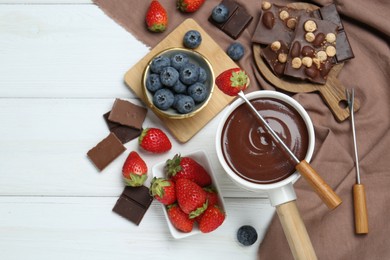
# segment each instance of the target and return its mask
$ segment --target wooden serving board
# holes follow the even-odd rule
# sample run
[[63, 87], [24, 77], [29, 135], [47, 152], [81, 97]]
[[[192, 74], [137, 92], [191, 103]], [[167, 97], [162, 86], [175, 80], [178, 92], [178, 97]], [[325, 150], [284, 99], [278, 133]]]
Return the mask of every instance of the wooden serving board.
[[[162, 51], [168, 48], [177, 47], [184, 47], [182, 43], [184, 34], [189, 30], [198, 30], [202, 36], [202, 44], [195, 50], [202, 54], [208, 59], [212, 66], [215, 76], [219, 75], [223, 71], [230, 68], [237, 67], [237, 65], [215, 41], [192, 19], [187, 19], [175, 29], [134, 66], [125, 73], [125, 81], [129, 88], [133, 90], [138, 97], [146, 104], [144, 96], [142, 92], [142, 76], [145, 68], [153, 56]], [[235, 98], [226, 95], [220, 91], [217, 87], [214, 87], [212, 96], [206, 107], [192, 117], [181, 119], [171, 119], [162, 117], [156, 114], [176, 138], [183, 143], [188, 141], [225, 107]]]
[[[275, 76], [261, 56], [261, 46], [258, 44], [253, 44], [253, 55], [258, 69], [267, 80], [276, 87], [292, 93], [309, 92], [319, 92], [335, 117], [339, 121], [343, 121], [351, 115], [347, 104], [346, 89], [337, 77], [343, 66], [343, 63], [335, 65], [329, 73], [327, 79], [326, 84], [322, 85], [300, 80], [296, 80], [285, 77], [286, 78], [280, 78]], [[287, 5], [290, 7], [300, 9], [306, 9], [313, 10], [319, 8], [311, 4], [301, 3], [294, 3]], [[357, 111], [360, 107], [360, 102], [355, 99], [354, 106], [354, 111]]]

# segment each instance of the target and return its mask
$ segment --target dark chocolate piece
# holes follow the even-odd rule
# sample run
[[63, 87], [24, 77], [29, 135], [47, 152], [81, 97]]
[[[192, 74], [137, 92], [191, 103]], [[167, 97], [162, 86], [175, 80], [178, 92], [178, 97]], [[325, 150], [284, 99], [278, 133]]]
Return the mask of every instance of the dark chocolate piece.
[[262, 44], [268, 45], [275, 41], [280, 41], [284, 42], [289, 46], [292, 39], [294, 35], [294, 31], [297, 23], [300, 16], [308, 13], [309, 12], [303, 9], [299, 9], [299, 10], [285, 6], [281, 6], [273, 4], [267, 2], [268, 6], [263, 3], [262, 8], [262, 12], [258, 23], [252, 37], [252, 42]]
[[289, 54], [289, 48], [286, 43], [285, 43], [281, 41], [275, 41], [262, 50], [261, 54], [273, 72], [277, 77], [282, 77], [284, 73], [288, 52]]
[[308, 15], [305, 15], [300, 17], [296, 30], [295, 36], [291, 44], [290, 51], [285, 69], [284, 74], [297, 78], [306, 79], [314, 83], [325, 84], [329, 72], [333, 66], [333, 60], [335, 55], [336, 55], [337, 25], [326, 20], [321, 20], [313, 18]]
[[224, 0], [220, 3], [227, 7], [229, 11], [229, 17], [225, 22], [221, 23], [215, 22], [210, 15], [208, 20], [218, 28], [234, 39], [237, 39], [250, 23], [252, 21], [253, 17], [248, 13], [244, 7], [240, 5], [236, 2], [232, 0]]
[[113, 209], [114, 212], [127, 219], [137, 225], [139, 225], [145, 214], [148, 209], [153, 201], [153, 197], [149, 194], [149, 190], [146, 186], [134, 187], [126, 186], [124, 190], [118, 199]]
[[141, 134], [143, 128], [139, 129], [138, 129], [126, 126], [113, 122], [112, 122], [108, 119], [110, 112], [108, 112], [102, 116], [104, 117], [104, 118], [110, 131], [111, 132], [115, 134], [122, 143], [123, 144], [124, 144], [136, 138]]
[[146, 108], [136, 105], [128, 101], [123, 100], [119, 99], [116, 99], [113, 106], [108, 118], [110, 121], [115, 122], [119, 124], [131, 127], [138, 129], [141, 129], [146, 116], [147, 110]]
[[115, 159], [126, 150], [126, 149], [118, 138], [112, 133], [111, 133], [93, 148], [87, 152], [87, 155], [98, 169], [101, 171], [107, 166]]

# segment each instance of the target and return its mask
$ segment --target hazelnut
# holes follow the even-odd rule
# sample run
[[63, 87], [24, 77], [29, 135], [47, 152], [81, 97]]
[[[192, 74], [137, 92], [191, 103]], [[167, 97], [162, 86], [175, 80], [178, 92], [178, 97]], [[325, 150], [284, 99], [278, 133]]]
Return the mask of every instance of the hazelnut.
[[305, 34], [305, 40], [310, 43], [314, 41], [315, 39], [315, 35], [311, 32], [309, 32]]
[[297, 23], [297, 19], [295, 18], [289, 18], [286, 22], [287, 27], [291, 29], [295, 29]]
[[321, 63], [319, 59], [317, 58], [313, 58], [312, 60], [314, 64], [315, 64], [318, 69], [320, 69], [321, 65]]
[[279, 18], [282, 20], [287, 20], [285, 19], [289, 18], [289, 13], [287, 11], [283, 10], [279, 13]]
[[336, 48], [333, 46], [327, 46], [325, 51], [328, 56], [331, 57], [335, 56], [336, 54]]
[[271, 44], [270, 48], [274, 51], [276, 52], [277, 51], [281, 48], [281, 44], [280, 41], [275, 41]]
[[286, 63], [287, 59], [287, 54], [283, 53], [280, 53], [278, 56], [278, 61], [282, 63]]
[[332, 43], [336, 41], [336, 35], [333, 33], [328, 33], [325, 38], [328, 43]]
[[307, 20], [304, 24], [304, 28], [306, 32], [314, 32], [317, 28], [317, 27], [316, 23], [312, 20]]
[[316, 54], [318, 55], [316, 55], [320, 62], [326, 61], [328, 57], [325, 51], [320, 51]]
[[307, 67], [311, 67], [313, 62], [312, 58], [308, 57], [303, 57], [302, 60], [302, 64]]
[[302, 60], [298, 57], [296, 57], [292, 60], [291, 64], [292, 64], [291, 66], [296, 69], [299, 69], [300, 68], [302, 64]]
[[265, 0], [262, 4], [262, 8], [263, 10], [267, 10], [271, 8], [272, 4], [270, 2], [266, 1]]

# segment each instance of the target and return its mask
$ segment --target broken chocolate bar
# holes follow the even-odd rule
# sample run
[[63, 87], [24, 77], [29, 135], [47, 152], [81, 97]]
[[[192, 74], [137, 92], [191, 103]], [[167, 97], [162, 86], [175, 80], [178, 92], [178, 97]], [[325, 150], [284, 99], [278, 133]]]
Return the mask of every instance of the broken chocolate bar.
[[108, 118], [111, 121], [123, 125], [131, 127], [138, 129], [141, 129], [146, 116], [147, 110], [146, 108], [136, 105], [128, 101], [123, 100], [119, 99], [116, 99], [113, 106]]
[[144, 216], [146, 212], [150, 206], [154, 198], [150, 194], [149, 190], [146, 186], [134, 187], [126, 186], [122, 193], [118, 199], [113, 209], [114, 212], [127, 219], [137, 225], [139, 225]]
[[104, 117], [104, 118], [110, 131], [111, 132], [115, 134], [122, 143], [123, 144], [124, 144], [136, 138], [141, 134], [142, 130], [143, 129], [138, 129], [130, 127], [113, 122], [112, 122], [108, 119], [110, 112], [108, 112], [102, 116]]
[[300, 17], [296, 30], [295, 36], [291, 44], [287, 62], [285, 69], [284, 74], [297, 78], [303, 79], [307, 79], [312, 82], [322, 84], [326, 83], [327, 76], [334, 64], [333, 60], [336, 53], [337, 25], [329, 21], [316, 19], [306, 15]]
[[232, 0], [224, 0], [220, 3], [227, 7], [229, 11], [229, 17], [225, 22], [221, 23], [214, 21], [211, 15], [208, 20], [212, 23], [218, 28], [234, 39], [237, 39], [250, 23], [252, 21], [253, 17], [248, 13], [244, 7], [238, 4]]
[[93, 148], [87, 152], [87, 155], [97, 168], [101, 171], [111, 163], [115, 159], [126, 150], [126, 149], [118, 138], [112, 133], [111, 133]]
[[266, 48], [262, 49], [261, 55], [264, 58], [268, 65], [276, 76], [280, 77], [284, 75], [285, 66], [287, 61], [287, 57], [289, 52], [289, 48], [285, 42], [281, 41], [274, 41], [273, 43], [269, 44]]

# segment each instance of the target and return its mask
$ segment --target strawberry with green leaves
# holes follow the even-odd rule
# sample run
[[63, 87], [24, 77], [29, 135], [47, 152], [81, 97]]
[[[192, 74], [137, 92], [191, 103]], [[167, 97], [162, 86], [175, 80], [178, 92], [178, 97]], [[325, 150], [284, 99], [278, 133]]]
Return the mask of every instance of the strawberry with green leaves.
[[172, 204], [167, 207], [167, 214], [170, 221], [174, 227], [183, 232], [187, 233], [192, 231], [194, 224], [195, 220], [194, 219], [190, 219], [188, 214], [184, 213], [179, 206], [175, 203], [176, 204]]
[[166, 175], [170, 178], [176, 182], [178, 179], [185, 178], [193, 181], [199, 185], [199, 186], [203, 187], [211, 185], [212, 180], [210, 176], [206, 170], [197, 162], [193, 159], [189, 157], [181, 157], [180, 154], [176, 154], [172, 159], [167, 160], [165, 168]]
[[158, 0], [152, 0], [147, 11], [145, 21], [146, 21], [147, 29], [153, 32], [164, 32], [168, 24], [168, 15], [166, 10], [165, 9]]
[[210, 186], [206, 187], [205, 187], [202, 189], [206, 191], [206, 193], [208, 204], [209, 207], [214, 205], [218, 205], [219, 203], [219, 199], [218, 194], [215, 188]]
[[130, 186], [135, 187], [143, 185], [147, 178], [148, 167], [147, 166], [144, 160], [140, 157], [138, 153], [134, 151], [132, 151], [128, 156], [122, 168], [122, 174], [125, 182], [127, 186]]
[[224, 222], [225, 218], [225, 213], [216, 205], [212, 205], [214, 206], [209, 206], [204, 213], [200, 216], [198, 224], [199, 224], [199, 230], [203, 233], [208, 233], [213, 231], [216, 229]]
[[192, 13], [200, 9], [200, 8], [203, 4], [206, 1], [204, 0], [177, 0], [177, 7], [181, 12]]
[[175, 201], [176, 203], [176, 196], [175, 183], [171, 180], [163, 178], [160, 178], [154, 177], [151, 182], [150, 192], [153, 197], [160, 202], [165, 205], [169, 205], [174, 203]]
[[140, 146], [145, 150], [154, 153], [163, 153], [168, 151], [171, 149], [172, 145], [168, 137], [161, 129], [155, 128], [145, 128], [142, 132], [138, 139], [139, 143]]
[[194, 218], [202, 214], [206, 209], [208, 205], [207, 200], [206, 192], [198, 185], [194, 182], [185, 178], [181, 178], [176, 181], [176, 194], [178, 205], [182, 209], [184, 213], [189, 214], [189, 218]]
[[220, 74], [219, 74], [215, 80], [215, 83], [220, 90], [224, 93], [230, 96], [237, 96], [240, 91], [244, 91], [248, 86], [249, 84], [249, 78], [245, 71], [244, 71], [239, 68], [233, 68], [226, 70]]

